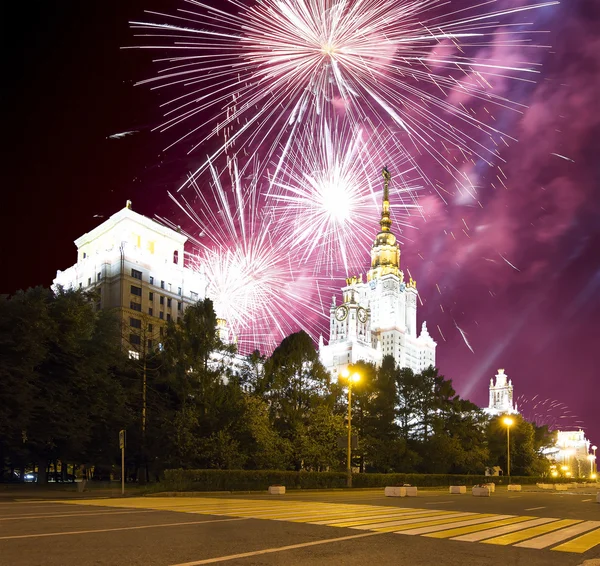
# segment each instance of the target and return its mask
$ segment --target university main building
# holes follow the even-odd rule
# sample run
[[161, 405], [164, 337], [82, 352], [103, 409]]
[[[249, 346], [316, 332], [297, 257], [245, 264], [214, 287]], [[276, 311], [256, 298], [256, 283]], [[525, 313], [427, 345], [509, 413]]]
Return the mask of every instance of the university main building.
[[326, 346], [321, 336], [319, 347], [321, 360], [327, 369], [334, 375], [360, 360], [380, 365], [384, 356], [389, 355], [393, 356], [398, 366], [410, 368], [415, 372], [420, 372], [430, 366], [435, 366], [436, 344], [427, 331], [426, 322], [422, 323], [421, 332], [417, 336], [417, 302], [418, 294], [416, 282], [411, 278], [406, 282], [400, 266], [400, 251], [396, 237], [391, 230], [389, 195], [390, 173], [384, 168], [384, 190], [380, 229], [371, 248], [371, 266], [364, 282], [362, 275], [346, 279], [346, 286], [341, 289], [343, 300], [338, 306], [334, 295], [330, 309], [330, 340]]

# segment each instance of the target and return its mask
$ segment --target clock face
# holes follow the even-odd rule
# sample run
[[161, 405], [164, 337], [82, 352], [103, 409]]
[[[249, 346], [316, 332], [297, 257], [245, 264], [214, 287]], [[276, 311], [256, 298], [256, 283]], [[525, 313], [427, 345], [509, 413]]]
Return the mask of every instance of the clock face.
[[348, 314], [348, 310], [345, 306], [341, 306], [337, 308], [335, 312], [335, 316], [338, 321], [342, 321], [346, 318]]
[[365, 323], [366, 322], [368, 318], [368, 314], [366, 310], [362, 308], [359, 308], [358, 313], [358, 319], [361, 323]]

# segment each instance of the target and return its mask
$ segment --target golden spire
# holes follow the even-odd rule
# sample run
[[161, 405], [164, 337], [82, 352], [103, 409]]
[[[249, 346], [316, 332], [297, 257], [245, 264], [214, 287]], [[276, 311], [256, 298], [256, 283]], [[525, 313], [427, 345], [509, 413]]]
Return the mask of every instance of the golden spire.
[[382, 175], [384, 179], [384, 188], [382, 210], [380, 224], [382, 232], [389, 232], [392, 224], [390, 216], [389, 195], [389, 183], [391, 179], [391, 174], [385, 165], [382, 170]]
[[403, 274], [400, 268], [400, 251], [395, 236], [390, 230], [392, 222], [390, 216], [389, 189], [389, 185], [391, 178], [391, 174], [385, 166], [382, 170], [384, 181], [383, 199], [380, 225], [381, 229], [376, 237], [371, 250], [371, 268], [367, 275], [368, 282], [377, 279], [387, 274], [393, 274], [399, 277], [402, 282]]

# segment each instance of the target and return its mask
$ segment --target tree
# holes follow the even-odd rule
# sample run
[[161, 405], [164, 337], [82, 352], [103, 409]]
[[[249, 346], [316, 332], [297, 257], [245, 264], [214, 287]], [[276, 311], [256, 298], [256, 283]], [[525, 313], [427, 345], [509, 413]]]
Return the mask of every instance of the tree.
[[285, 338], [265, 363], [264, 376], [258, 381], [256, 391], [258, 395], [264, 395], [269, 403], [271, 415], [276, 428], [283, 438], [288, 439], [293, 448], [293, 467], [298, 470], [302, 469], [303, 464], [300, 447], [301, 437], [308, 423], [310, 411], [323, 403], [332, 410], [335, 401], [330, 390], [330, 376], [320, 361], [311, 338], [303, 330]]
[[[514, 424], [510, 427], [510, 469], [511, 475], [537, 475], [548, 471], [549, 463], [536, 447], [536, 431], [534, 425], [526, 421], [519, 415], [511, 415]], [[490, 466], [498, 465], [507, 473], [507, 434], [506, 425], [502, 422], [503, 416], [499, 416], [491, 419], [488, 424], [486, 431], [490, 455], [488, 462]]]

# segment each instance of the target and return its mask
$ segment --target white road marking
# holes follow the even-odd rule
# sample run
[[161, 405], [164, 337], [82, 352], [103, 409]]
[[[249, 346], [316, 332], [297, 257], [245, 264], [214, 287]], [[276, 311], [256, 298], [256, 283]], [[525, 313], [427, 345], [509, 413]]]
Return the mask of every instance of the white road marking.
[[528, 548], [541, 549], [588, 531], [600, 526], [600, 521], [587, 521], [550, 533], [516, 544], [513, 546]]
[[197, 566], [251, 557], [261, 555], [285, 551], [314, 546], [332, 543], [361, 538], [385, 534], [377, 532], [370, 532], [361, 534], [309, 542], [279, 547], [265, 549], [261, 550], [238, 554], [218, 557], [190, 562], [175, 564], [170, 566]]
[[589, 502], [594, 500], [590, 498], [591, 499], [587, 499], [581, 501], [583, 502]]
[[559, 519], [554, 518], [539, 518], [528, 521], [503, 526], [484, 531], [467, 534], [452, 538], [451, 540], [457, 540], [471, 542], [477, 542], [481, 540], [501, 535], [552, 522]]
[[539, 507], [529, 508], [525, 509], [525, 511], [531, 511], [535, 510], [544, 509], [547, 507], [541, 506], [543, 507]]
[[46, 519], [67, 517], [101, 515], [111, 515], [135, 513], [155, 512], [157, 510], [151, 509], [142, 509], [138, 510], [116, 511], [111, 510], [94, 512], [95, 511], [85, 511], [77, 513], [67, 513], [63, 514], [47, 513], [32, 515], [31, 514], [0, 518], [0, 521], [25, 520], [30, 519]]
[[0, 540], [32, 538], [56, 536], [75, 535], [97, 533], [120, 531], [135, 530], [163, 527], [180, 526], [214, 523], [246, 520], [246, 518], [230, 518], [226, 519], [222, 519], [186, 522], [148, 525], [137, 526], [116, 528], [86, 530], [63, 532], [44, 533], [23, 535], [16, 535], [0, 537]]

